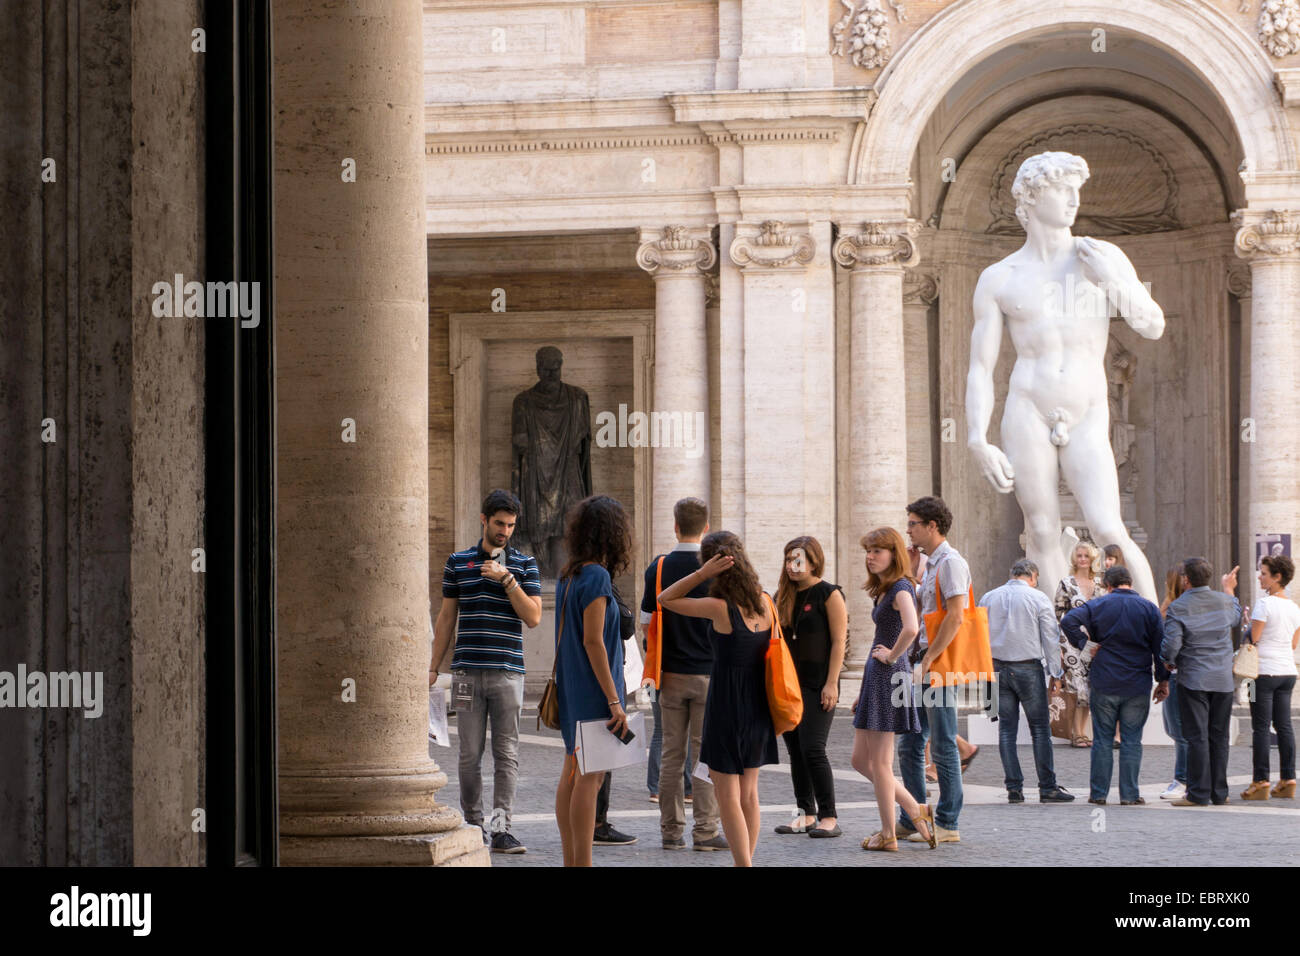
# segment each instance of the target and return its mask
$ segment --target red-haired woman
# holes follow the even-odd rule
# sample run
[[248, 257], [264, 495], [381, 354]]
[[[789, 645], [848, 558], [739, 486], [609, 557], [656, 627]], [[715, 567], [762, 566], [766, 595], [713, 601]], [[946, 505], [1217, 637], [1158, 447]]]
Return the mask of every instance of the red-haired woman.
[[838, 687], [847, 641], [847, 608], [841, 588], [821, 578], [825, 564], [823, 549], [813, 536], [800, 536], [787, 543], [775, 602], [785, 639], [793, 657], [804, 702], [801, 722], [795, 729], [782, 735], [790, 757], [791, 778], [800, 814], [791, 824], [776, 826], [776, 833], [786, 834], [807, 832], [812, 837], [828, 838], [843, 835], [837, 821], [832, 767], [826, 753], [826, 744], [838, 699]]
[[[665, 589], [659, 596], [660, 605], [673, 613], [707, 619], [714, 653], [699, 758], [709, 769], [725, 834], [736, 866], [751, 866], [759, 831], [758, 769], [763, 765], [778, 763], [776, 741], [766, 693], [765, 658], [771, 636], [772, 612], [738, 536], [721, 530], [704, 537], [701, 543], [701, 568]], [[704, 581], [712, 581], [708, 597], [687, 598], [687, 594]]]
[[892, 528], [877, 528], [860, 539], [865, 552], [868, 577], [864, 586], [875, 602], [872, 616], [876, 632], [854, 711], [855, 739], [851, 765], [873, 783], [883, 828], [862, 842], [864, 850], [897, 852], [896, 800], [932, 849], [936, 846], [932, 808], [920, 805], [893, 774], [894, 734], [921, 732], [913, 694], [912, 675], [907, 651], [919, 633], [918, 606], [906, 545], [901, 534]]

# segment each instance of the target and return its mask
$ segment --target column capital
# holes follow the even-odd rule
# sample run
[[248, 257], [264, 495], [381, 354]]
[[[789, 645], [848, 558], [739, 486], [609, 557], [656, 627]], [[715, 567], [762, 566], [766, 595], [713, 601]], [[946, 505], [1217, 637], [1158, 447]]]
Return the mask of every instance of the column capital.
[[834, 245], [833, 257], [840, 265], [853, 268], [897, 266], [908, 268], [915, 266], [920, 260], [919, 248], [916, 239], [922, 225], [915, 220], [908, 219], [893, 222], [874, 221], [863, 223], [862, 232], [855, 234], [843, 233]]
[[730, 246], [729, 253], [732, 262], [743, 269], [777, 269], [784, 268], [799, 269], [811, 262], [816, 252], [816, 241], [807, 233], [797, 233], [789, 231], [786, 223], [778, 220], [766, 220], [756, 227], [751, 224], [737, 223], [737, 234]]
[[642, 242], [637, 251], [636, 258], [637, 264], [656, 278], [667, 275], [698, 275], [706, 273], [717, 262], [717, 255], [712, 241], [710, 229], [694, 229], [679, 225], [668, 225], [658, 230], [646, 229], [641, 230]]
[[1229, 292], [1238, 298], [1251, 298], [1252, 280], [1250, 269], [1245, 265], [1238, 263], [1228, 268], [1226, 284]]
[[904, 304], [920, 302], [928, 306], [932, 304], [937, 300], [939, 292], [939, 277], [932, 273], [909, 270], [904, 277], [903, 298]]
[[1300, 213], [1289, 210], [1270, 210], [1262, 213], [1242, 209], [1233, 214], [1232, 221], [1238, 228], [1233, 246], [1238, 257], [1253, 261], [1272, 258], [1300, 259]]

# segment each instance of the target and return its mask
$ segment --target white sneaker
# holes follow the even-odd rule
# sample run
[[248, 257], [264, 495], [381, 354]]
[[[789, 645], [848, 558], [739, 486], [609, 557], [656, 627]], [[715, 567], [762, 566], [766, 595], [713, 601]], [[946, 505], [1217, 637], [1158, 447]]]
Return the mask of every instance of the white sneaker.
[[1160, 795], [1160, 799], [1165, 800], [1175, 800], [1186, 796], [1186, 787], [1174, 780]]

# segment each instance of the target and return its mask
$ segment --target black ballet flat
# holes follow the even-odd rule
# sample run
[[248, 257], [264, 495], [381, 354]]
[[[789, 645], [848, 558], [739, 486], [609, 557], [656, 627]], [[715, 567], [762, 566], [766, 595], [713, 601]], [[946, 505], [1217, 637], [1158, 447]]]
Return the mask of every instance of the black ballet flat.
[[842, 831], [838, 824], [829, 830], [813, 827], [808, 832], [809, 836], [813, 838], [830, 838], [842, 836]]

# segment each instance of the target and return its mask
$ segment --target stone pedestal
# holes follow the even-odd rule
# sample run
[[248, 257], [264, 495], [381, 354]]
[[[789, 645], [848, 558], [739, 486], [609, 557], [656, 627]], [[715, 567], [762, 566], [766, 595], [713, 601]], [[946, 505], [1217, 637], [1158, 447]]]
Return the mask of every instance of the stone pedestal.
[[708, 229], [690, 230], [682, 226], [669, 226], [659, 230], [644, 230], [636, 261], [655, 278], [655, 358], [651, 433], [659, 440], [653, 451], [653, 486], [651, 528], [652, 552], [668, 551], [675, 544], [673, 506], [680, 498], [694, 496], [709, 502], [711, 494], [710, 461], [708, 343], [706, 316], [706, 273], [717, 261]]
[[[859, 232], [844, 227], [834, 249], [835, 261], [851, 270], [849, 478], [848, 526], [840, 536], [840, 567], [855, 580], [865, 576], [865, 556], [860, 544], [861, 536], [878, 527], [892, 527], [905, 534], [908, 474], [907, 412], [904, 377], [919, 371], [907, 367], [904, 340], [903, 301], [904, 270], [920, 261], [915, 239], [919, 224], [909, 221], [867, 223]], [[871, 597], [859, 587], [845, 587], [850, 621], [850, 640], [845, 669], [849, 672], [861, 672], [874, 637]]]
[[[287, 864], [433, 864], [489, 861], [481, 843], [466, 837], [459, 812], [434, 802], [447, 778], [427, 756], [428, 564], [427, 484], [428, 332], [423, 160], [424, 122], [420, 2], [403, 0], [361, 9], [290, 0], [275, 5], [275, 254], [278, 418], [277, 617], [281, 861]], [[347, 157], [356, 160], [356, 182], [340, 177]], [[355, 441], [348, 441], [343, 420], [354, 422]]]
[[1295, 468], [1300, 457], [1300, 423], [1293, 406], [1300, 387], [1300, 348], [1295, 331], [1300, 325], [1300, 212], [1272, 211], [1262, 214], [1246, 210], [1233, 217], [1240, 227], [1234, 243], [1237, 255], [1249, 261], [1251, 270], [1250, 349], [1249, 401], [1242, 412], [1253, 427], [1249, 433], [1243, 424], [1241, 439], [1250, 441], [1249, 494], [1249, 539], [1261, 532], [1300, 533], [1300, 486]]

